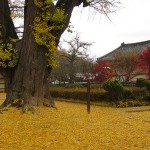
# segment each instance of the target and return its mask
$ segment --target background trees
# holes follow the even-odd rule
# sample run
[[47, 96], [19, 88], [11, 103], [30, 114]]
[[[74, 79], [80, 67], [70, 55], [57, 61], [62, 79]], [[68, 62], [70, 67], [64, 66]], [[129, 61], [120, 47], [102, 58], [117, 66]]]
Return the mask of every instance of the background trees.
[[[89, 58], [84, 59], [79, 57], [77, 59], [76, 57], [76, 62], [74, 64], [72, 69], [70, 69], [70, 63], [66, 57], [62, 56], [60, 56], [60, 57], [56, 59], [56, 60], [58, 64], [58, 66], [52, 70], [51, 76], [51, 80], [53, 81], [57, 80], [62, 83], [68, 82], [70, 83], [77, 82], [82, 82], [86, 80], [85, 77], [86, 79], [86, 74], [91, 72], [91, 70], [92, 60]], [[73, 78], [72, 82], [70, 80], [70, 70], [73, 70]]]
[[66, 53], [63, 53], [63, 57], [66, 57], [67, 62], [68, 60], [69, 78], [69, 83], [73, 83], [75, 79], [75, 75], [77, 72], [79, 68], [79, 67], [76, 66], [79, 65], [77, 66], [81, 65], [82, 64], [78, 62], [85, 59], [88, 57], [87, 52], [87, 51], [89, 47], [90, 45], [91, 47], [91, 43], [84, 42], [83, 43], [80, 39], [79, 35], [77, 33], [76, 35], [72, 40], [68, 41], [66, 41], [66, 42], [69, 47], [66, 55]]
[[60, 81], [68, 81], [69, 83], [73, 83], [76, 81], [78, 81], [83, 80], [84, 76], [84, 74], [90, 72], [91, 61], [88, 57], [88, 56], [87, 52], [89, 47], [92, 45], [91, 43], [83, 42], [80, 40], [79, 34], [75, 34], [77, 35], [69, 41], [65, 41], [68, 47], [68, 50], [64, 50], [63, 48], [60, 48], [60, 58], [57, 59], [58, 64], [58, 68], [53, 69], [52, 74], [53, 78], [57, 79]]
[[128, 51], [122, 52], [124, 51], [120, 51], [116, 53], [115, 53], [113, 57], [113, 60], [111, 62], [111, 66], [114, 70], [115, 71], [115, 75], [118, 79], [119, 80], [124, 82], [128, 82], [134, 77], [141, 73], [141, 68], [139, 68], [138, 64], [139, 58], [139, 54], [133, 51], [133, 52]]

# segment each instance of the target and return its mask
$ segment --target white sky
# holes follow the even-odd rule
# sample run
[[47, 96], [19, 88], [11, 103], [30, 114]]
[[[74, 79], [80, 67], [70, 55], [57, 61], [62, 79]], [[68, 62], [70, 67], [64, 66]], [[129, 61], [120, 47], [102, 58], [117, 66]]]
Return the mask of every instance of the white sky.
[[[150, 16], [149, 18], [150, 12], [150, 0], [122, 0], [121, 2], [123, 8], [116, 13], [111, 15], [111, 23], [107, 18], [102, 17], [102, 15], [98, 14], [94, 14], [93, 11], [90, 11], [89, 8], [81, 8], [77, 7], [74, 11], [71, 19], [71, 23], [74, 27], [74, 29], [72, 30], [79, 32], [81, 37], [81, 40], [85, 42], [94, 42], [93, 46], [90, 49], [90, 56], [96, 58], [104, 55], [118, 47], [119, 47], [122, 42], [129, 43], [139, 42], [141, 41], [150, 40]], [[74, 34], [69, 34], [65, 32], [62, 37], [62, 39], [69, 39]]]

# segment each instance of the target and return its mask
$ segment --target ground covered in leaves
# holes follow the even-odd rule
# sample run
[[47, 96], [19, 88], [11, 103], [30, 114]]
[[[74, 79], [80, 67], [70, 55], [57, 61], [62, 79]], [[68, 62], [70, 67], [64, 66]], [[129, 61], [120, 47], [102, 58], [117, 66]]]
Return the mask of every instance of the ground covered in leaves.
[[35, 108], [36, 112], [34, 115], [30, 113], [22, 114], [21, 110], [14, 108], [9, 108], [9, 110], [4, 112], [0, 116], [0, 150], [130, 150], [150, 150], [150, 111], [144, 111], [138, 112], [132, 110], [145, 109], [150, 109], [149, 105], [148, 107], [133, 108], [115, 108], [96, 106], [91, 106], [91, 113], [87, 114], [85, 104], [79, 104], [63, 102], [55, 102], [58, 109], [42, 108]]

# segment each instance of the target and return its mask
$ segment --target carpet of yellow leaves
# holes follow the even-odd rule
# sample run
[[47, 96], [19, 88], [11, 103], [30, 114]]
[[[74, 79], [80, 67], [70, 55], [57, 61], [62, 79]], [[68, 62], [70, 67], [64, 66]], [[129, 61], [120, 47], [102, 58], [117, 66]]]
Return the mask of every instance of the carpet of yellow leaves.
[[[63, 102], [55, 102], [58, 110], [49, 108], [35, 108], [36, 112], [34, 115], [30, 113], [22, 114], [21, 110], [14, 108], [9, 108], [9, 110], [4, 112], [0, 116], [0, 150], [142, 150], [150, 150], [150, 111], [136, 112], [126, 112], [138, 108], [114, 108], [95, 106], [91, 106], [91, 113], [87, 115], [86, 109], [86, 105], [82, 104], [78, 104]], [[149, 106], [145, 107], [141, 107], [140, 109], [145, 108], [149, 109]]]

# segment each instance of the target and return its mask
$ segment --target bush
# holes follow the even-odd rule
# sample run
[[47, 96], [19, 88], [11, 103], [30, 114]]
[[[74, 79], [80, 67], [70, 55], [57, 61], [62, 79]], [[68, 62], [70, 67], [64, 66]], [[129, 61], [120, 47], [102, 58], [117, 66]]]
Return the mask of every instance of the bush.
[[150, 95], [146, 95], [148, 96], [145, 96], [145, 100], [149, 101], [150, 103]]
[[133, 92], [132, 88], [126, 88], [125, 86], [123, 93], [123, 97], [126, 99], [132, 99], [134, 95]]
[[146, 88], [150, 93], [150, 80], [146, 80]]
[[119, 100], [123, 98], [123, 94], [124, 88], [122, 84], [117, 80], [113, 79], [109, 79], [111, 80], [106, 80], [108, 81], [104, 82], [102, 86], [104, 89], [105, 90], [109, 93], [111, 100]]
[[137, 78], [136, 85], [137, 86], [141, 88], [142, 87], [146, 87], [147, 90], [150, 91], [150, 80], [147, 80], [143, 78], [139, 78], [138, 80]]
[[136, 81], [136, 86], [141, 88], [146, 86], [146, 79], [142, 78], [138, 78]]
[[143, 88], [137, 87], [134, 87], [130, 88], [132, 91], [132, 95], [131, 99], [143, 99], [147, 94], [148, 96], [148, 92], [144, 86]]

